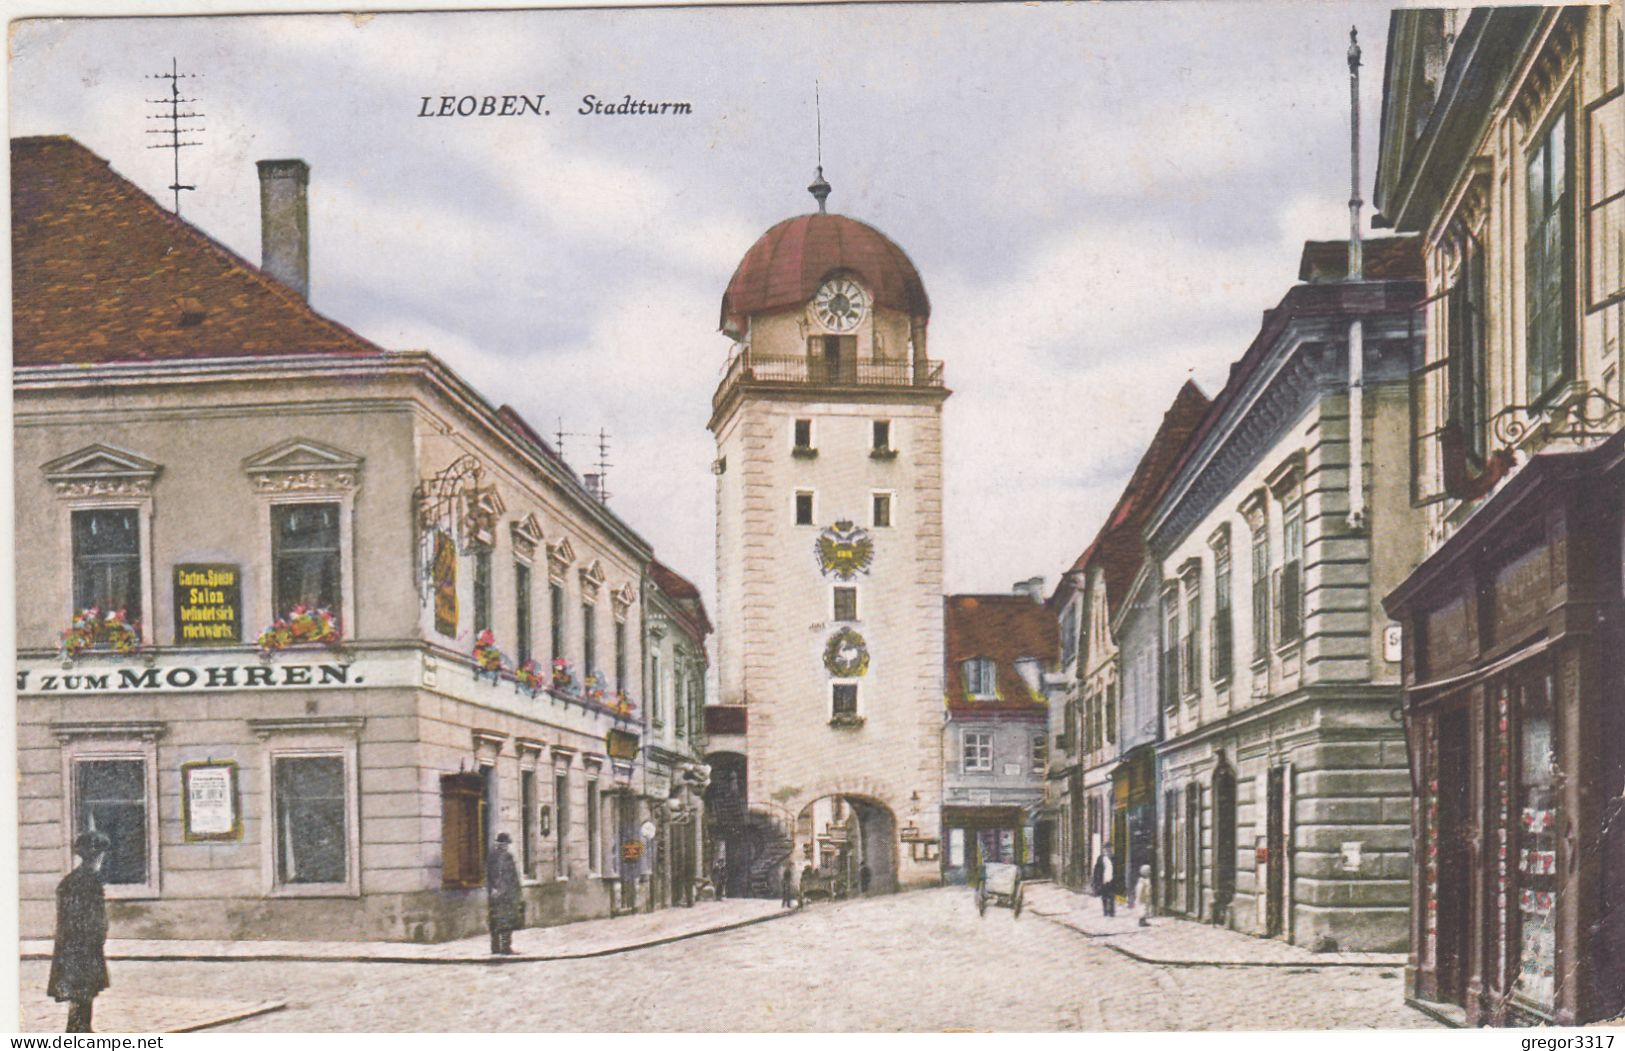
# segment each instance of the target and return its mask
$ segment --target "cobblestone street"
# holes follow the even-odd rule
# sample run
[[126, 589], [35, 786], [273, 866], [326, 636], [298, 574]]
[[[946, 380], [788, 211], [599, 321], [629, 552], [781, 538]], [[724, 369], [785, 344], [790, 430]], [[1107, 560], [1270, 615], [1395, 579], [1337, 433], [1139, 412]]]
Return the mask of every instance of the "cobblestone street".
[[[1029, 912], [1018, 919], [999, 908], [978, 919], [968, 890], [954, 888], [808, 908], [791, 918], [627, 953], [590, 959], [499, 965], [288, 962], [113, 962], [114, 988], [185, 989], [197, 997], [239, 997], [243, 989], [287, 1002], [287, 1008], [220, 1027], [240, 1031], [790, 1030], [809, 1031], [1304, 1029], [1429, 1027], [1434, 1023], [1402, 1004], [1400, 970], [1375, 967], [1239, 967], [1159, 966], [1133, 960], [1066, 926]], [[47, 964], [28, 960], [21, 971], [25, 994], [36, 994], [46, 980]]]

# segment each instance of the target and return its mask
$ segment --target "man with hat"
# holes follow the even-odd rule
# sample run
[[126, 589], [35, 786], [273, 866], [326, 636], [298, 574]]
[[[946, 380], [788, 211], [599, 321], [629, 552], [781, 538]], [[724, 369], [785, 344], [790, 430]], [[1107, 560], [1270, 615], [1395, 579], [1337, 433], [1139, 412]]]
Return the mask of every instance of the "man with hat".
[[488, 913], [492, 951], [495, 955], [512, 955], [512, 932], [521, 925], [523, 909], [519, 876], [515, 860], [509, 848], [511, 837], [506, 831], [498, 834], [487, 860], [486, 875], [488, 894]]
[[107, 836], [94, 830], [81, 833], [74, 839], [73, 850], [82, 862], [58, 883], [55, 941], [46, 992], [56, 1000], [70, 1002], [66, 1032], [91, 1032], [92, 1008], [95, 996], [109, 985], [104, 949], [108, 926], [103, 887], [99, 874], [100, 865], [111, 844]]

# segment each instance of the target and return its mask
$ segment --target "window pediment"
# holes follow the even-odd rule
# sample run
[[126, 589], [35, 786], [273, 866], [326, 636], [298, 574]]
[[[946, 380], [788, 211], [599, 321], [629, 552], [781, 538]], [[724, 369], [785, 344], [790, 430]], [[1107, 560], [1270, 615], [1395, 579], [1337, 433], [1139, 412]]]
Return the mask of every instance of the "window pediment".
[[584, 598], [596, 598], [606, 578], [599, 560], [595, 559], [588, 565], [580, 570], [580, 578]]
[[42, 470], [60, 497], [102, 496], [149, 496], [154, 481], [162, 469], [160, 465], [130, 452], [108, 445], [97, 443], [44, 464]]
[[257, 492], [321, 491], [344, 492], [353, 490], [358, 486], [362, 458], [330, 446], [306, 439], [291, 439], [245, 459], [242, 465]]
[[562, 584], [567, 570], [576, 560], [576, 556], [569, 539], [565, 536], [547, 546], [550, 574], [555, 581]]
[[631, 583], [626, 583], [611, 593], [614, 616], [617, 621], [624, 621], [627, 617], [636, 597], [636, 592]]
[[515, 553], [527, 559], [533, 558], [536, 552], [545, 542], [540, 521], [534, 513], [528, 513], [524, 517], [510, 524], [510, 531]]

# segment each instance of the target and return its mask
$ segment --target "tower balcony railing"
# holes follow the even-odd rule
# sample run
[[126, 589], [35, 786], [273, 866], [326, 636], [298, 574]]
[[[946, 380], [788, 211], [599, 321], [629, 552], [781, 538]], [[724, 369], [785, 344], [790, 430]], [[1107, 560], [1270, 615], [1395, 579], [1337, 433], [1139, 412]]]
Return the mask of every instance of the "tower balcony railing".
[[717, 409], [736, 385], [752, 383], [777, 384], [801, 384], [830, 387], [859, 388], [942, 388], [944, 384], [944, 368], [941, 360], [905, 358], [860, 360], [852, 357], [835, 360], [815, 355], [777, 356], [763, 355], [741, 350], [734, 354], [713, 399], [713, 411]]

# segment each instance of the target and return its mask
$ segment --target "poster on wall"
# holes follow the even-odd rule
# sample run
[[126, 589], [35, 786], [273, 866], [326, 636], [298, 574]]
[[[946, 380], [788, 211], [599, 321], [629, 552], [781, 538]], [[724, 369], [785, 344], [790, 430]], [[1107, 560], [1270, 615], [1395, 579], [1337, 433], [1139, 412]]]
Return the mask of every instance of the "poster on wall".
[[242, 642], [240, 566], [228, 564], [177, 564], [174, 569], [175, 640], [180, 645], [236, 644]]
[[457, 555], [455, 545], [450, 537], [442, 531], [435, 534], [432, 567], [436, 632], [449, 636], [456, 636], [458, 628], [458, 603], [456, 585]]
[[182, 769], [183, 830], [185, 842], [236, 840], [242, 838], [237, 787], [238, 764], [234, 761], [208, 760], [183, 764]]

